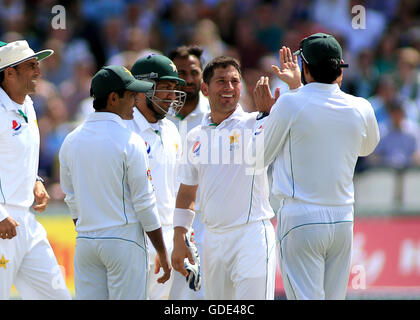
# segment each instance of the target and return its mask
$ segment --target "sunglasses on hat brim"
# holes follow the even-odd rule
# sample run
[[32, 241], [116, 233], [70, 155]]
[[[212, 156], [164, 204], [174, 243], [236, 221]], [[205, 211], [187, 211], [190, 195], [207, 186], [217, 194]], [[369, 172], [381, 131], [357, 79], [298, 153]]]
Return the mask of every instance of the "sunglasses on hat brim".
[[[309, 64], [303, 53], [303, 49], [301, 48], [300, 48], [292, 54], [295, 56], [300, 56], [305, 63], [308, 64]], [[340, 63], [339, 67], [342, 68], [348, 68], [349, 66], [349, 64], [345, 63]]]

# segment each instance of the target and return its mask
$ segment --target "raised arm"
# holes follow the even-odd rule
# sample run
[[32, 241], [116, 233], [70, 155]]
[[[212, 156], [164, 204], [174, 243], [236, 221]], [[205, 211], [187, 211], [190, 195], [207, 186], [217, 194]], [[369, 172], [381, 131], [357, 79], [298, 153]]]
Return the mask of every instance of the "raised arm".
[[[297, 57], [292, 55], [290, 48], [283, 46], [279, 51], [279, 66], [271, 65], [274, 72], [279, 78], [281, 80], [287, 84], [291, 90], [298, 89], [301, 85], [301, 74], [297, 59]], [[273, 98], [271, 91], [268, 77], [262, 76], [257, 82], [253, 94], [255, 103], [257, 107], [257, 110], [265, 114], [269, 114], [272, 107], [280, 95], [280, 89], [276, 87], [275, 95]]]

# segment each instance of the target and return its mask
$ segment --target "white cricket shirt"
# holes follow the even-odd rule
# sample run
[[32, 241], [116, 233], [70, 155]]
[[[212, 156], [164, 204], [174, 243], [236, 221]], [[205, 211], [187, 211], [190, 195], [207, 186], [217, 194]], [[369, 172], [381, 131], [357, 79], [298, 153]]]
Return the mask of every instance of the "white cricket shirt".
[[[186, 142], [188, 132], [194, 128], [202, 123], [204, 115], [211, 111], [210, 110], [208, 98], [204, 96], [200, 89], [199, 94], [199, 100], [197, 105], [195, 109], [184, 118], [182, 118], [179, 116], [173, 116], [167, 115], [167, 118], [173, 122], [177, 126], [179, 133], [181, 137], [183, 149], [182, 152], [186, 152], [186, 145], [185, 140]], [[195, 210], [196, 210], [196, 213], [199, 212], [199, 191], [197, 194]], [[177, 176], [178, 185], [177, 192], [179, 188], [179, 180]]]
[[353, 174], [358, 156], [367, 156], [374, 150], [379, 141], [379, 131], [373, 108], [367, 100], [347, 94], [340, 90], [338, 84], [325, 84], [312, 82], [295, 91], [281, 95], [272, 108], [270, 115], [260, 121], [256, 126], [256, 134], [264, 132], [264, 144], [257, 144], [257, 155], [259, 162], [267, 165], [274, 161], [272, 193], [280, 199], [290, 198], [314, 205], [333, 206], [353, 205], [354, 201]]
[[166, 225], [171, 227], [173, 220], [173, 213], [175, 206], [177, 188], [176, 177], [182, 149], [180, 136], [176, 127], [173, 123], [165, 118], [154, 123], [149, 123], [137, 108], [134, 108], [134, 119], [125, 121], [128, 127], [143, 138], [146, 147], [152, 179], [151, 182], [155, 189], [158, 212], [162, 226]]
[[93, 231], [137, 222], [141, 223], [145, 231], [152, 231], [160, 227], [159, 217], [157, 212], [155, 195], [149, 178], [148, 163], [144, 140], [138, 135], [127, 128], [123, 120], [116, 114], [105, 112], [95, 112], [88, 115], [85, 122], [79, 126], [67, 136], [61, 147], [59, 155], [60, 161], [60, 178], [62, 188], [66, 195], [65, 201], [68, 205], [73, 218], [77, 219], [76, 232], [83, 232]]
[[188, 185], [199, 185], [198, 191], [199, 195], [199, 207], [203, 221], [207, 227], [216, 232], [255, 221], [273, 218], [273, 212], [268, 199], [268, 192], [267, 167], [257, 176], [250, 162], [245, 159], [244, 150], [252, 136], [254, 126], [256, 122], [257, 113], [245, 113], [239, 105], [233, 114], [218, 125], [212, 124], [209, 112], [203, 119], [202, 124], [189, 132], [187, 138], [187, 149], [180, 172], [181, 183]]
[[0, 86], [0, 221], [4, 220], [9, 215], [4, 206], [9, 205], [28, 208], [33, 204], [34, 198], [33, 191], [36, 179], [38, 168], [40, 140], [35, 111], [34, 110], [32, 99], [27, 95], [22, 105], [12, 101], [4, 90]]

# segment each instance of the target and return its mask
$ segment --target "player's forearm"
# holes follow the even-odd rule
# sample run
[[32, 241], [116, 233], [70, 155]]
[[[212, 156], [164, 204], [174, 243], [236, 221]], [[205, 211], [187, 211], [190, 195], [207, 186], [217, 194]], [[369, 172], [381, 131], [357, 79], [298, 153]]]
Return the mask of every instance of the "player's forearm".
[[179, 227], [174, 227], [174, 232], [173, 247], [171, 259], [172, 265], [175, 270], [186, 276], [189, 275], [185, 269], [184, 264], [184, 259], [188, 257], [187, 252], [188, 254], [188, 249], [185, 241], [187, 230], [183, 227], [177, 226]]
[[192, 186], [181, 184], [179, 188], [179, 189], [176, 200], [176, 208], [194, 210], [195, 206], [196, 195], [198, 187], [198, 185]]
[[164, 243], [162, 231], [161, 227], [157, 229], [152, 231], [146, 232], [146, 233], [150, 240], [153, 246], [156, 250], [156, 252], [160, 255], [167, 255], [166, 247]]
[[174, 243], [183, 244], [185, 244], [185, 236], [188, 230], [186, 228], [179, 226], [175, 227], [174, 228]]

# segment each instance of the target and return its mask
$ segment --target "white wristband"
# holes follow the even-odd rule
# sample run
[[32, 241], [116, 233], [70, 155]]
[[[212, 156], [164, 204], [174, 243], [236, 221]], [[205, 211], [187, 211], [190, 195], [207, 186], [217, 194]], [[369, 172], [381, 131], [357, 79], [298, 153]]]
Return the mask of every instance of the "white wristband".
[[194, 219], [195, 213], [193, 210], [180, 208], [175, 208], [174, 212], [173, 221], [173, 226], [174, 228], [180, 226], [186, 228], [188, 231], [191, 227]]

